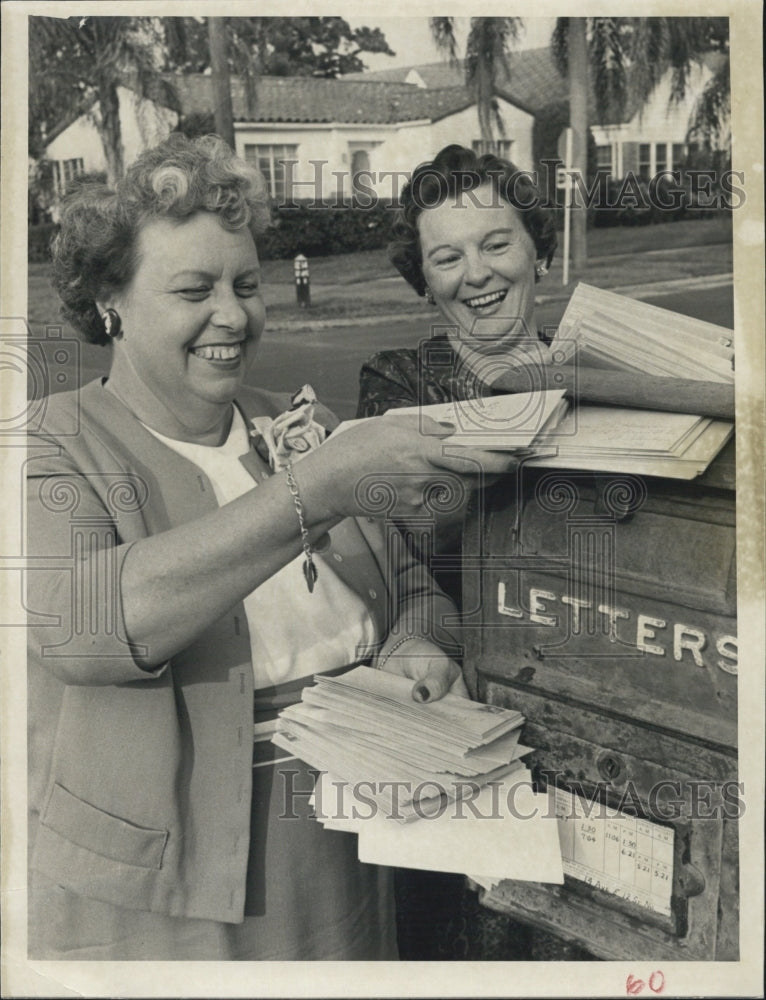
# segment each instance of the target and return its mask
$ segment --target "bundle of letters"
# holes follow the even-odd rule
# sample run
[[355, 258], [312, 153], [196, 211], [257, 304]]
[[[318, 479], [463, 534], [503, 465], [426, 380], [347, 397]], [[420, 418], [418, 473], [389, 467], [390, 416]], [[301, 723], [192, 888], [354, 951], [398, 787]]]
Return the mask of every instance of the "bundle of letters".
[[734, 335], [731, 330], [622, 295], [581, 283], [576, 285], [551, 346], [569, 358], [577, 348], [582, 362], [599, 367], [679, 378], [732, 383], [734, 379]]
[[457, 872], [481, 877], [514, 878], [561, 882], [563, 876], [556, 821], [548, 814], [547, 796], [535, 793], [521, 758], [530, 750], [518, 742], [524, 718], [517, 712], [449, 694], [432, 704], [413, 701], [411, 679], [361, 666], [339, 676], [316, 675], [315, 685], [304, 688], [301, 702], [282, 710], [272, 742], [321, 772], [312, 801], [316, 817], [326, 828], [357, 834], [359, 859], [371, 863]]
[[732, 435], [734, 426], [731, 422], [693, 415], [617, 407], [581, 405], [572, 409], [556, 428], [540, 438], [540, 446], [555, 447], [554, 452], [530, 458], [527, 465], [688, 479], [701, 474]]
[[[701, 474], [732, 435], [732, 422], [696, 415], [612, 406], [580, 404], [571, 408], [563, 390], [556, 389], [394, 409], [377, 419], [392, 420], [408, 414], [417, 414], [455, 425], [455, 432], [441, 440], [444, 447], [476, 448], [511, 452], [528, 465], [547, 467], [689, 479]], [[337, 428], [334, 434], [359, 421], [349, 421]]]

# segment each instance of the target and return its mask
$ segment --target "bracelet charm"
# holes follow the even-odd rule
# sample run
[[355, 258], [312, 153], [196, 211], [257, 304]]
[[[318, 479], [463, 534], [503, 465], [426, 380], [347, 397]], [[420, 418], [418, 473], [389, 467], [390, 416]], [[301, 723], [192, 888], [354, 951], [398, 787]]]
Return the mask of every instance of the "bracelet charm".
[[292, 461], [288, 460], [284, 467], [288, 487], [292, 496], [299, 523], [301, 539], [304, 556], [303, 571], [309, 593], [312, 593], [319, 573], [313, 560], [313, 554], [307, 529], [305, 523], [303, 506], [297, 484], [293, 474]]

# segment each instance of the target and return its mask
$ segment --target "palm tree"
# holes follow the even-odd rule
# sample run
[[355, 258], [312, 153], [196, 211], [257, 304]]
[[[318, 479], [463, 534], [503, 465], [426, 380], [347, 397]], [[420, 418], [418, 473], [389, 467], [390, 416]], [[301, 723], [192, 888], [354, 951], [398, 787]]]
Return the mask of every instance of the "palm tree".
[[[727, 19], [694, 17], [672, 18], [598, 18], [558, 18], [551, 42], [554, 57], [561, 71], [569, 80], [570, 123], [573, 130], [574, 166], [585, 177], [588, 125], [588, 97], [593, 94], [597, 114], [601, 119], [610, 111], [621, 113], [630, 93], [641, 103], [647, 100], [667, 71], [671, 70], [671, 102], [683, 101], [692, 68], [708, 52], [714, 49], [728, 54]], [[689, 137], [712, 147], [729, 113], [728, 59], [725, 59], [704, 90], [689, 125]], [[574, 267], [582, 266], [587, 257], [586, 209], [576, 192], [572, 220], [572, 253]]]
[[155, 22], [147, 18], [86, 16], [66, 18], [30, 17], [30, 105], [41, 133], [31, 138], [33, 146], [44, 143], [45, 133], [55, 122], [51, 118], [63, 118], [68, 111], [81, 110], [90, 115], [99, 133], [106, 161], [108, 182], [113, 183], [125, 172], [118, 87], [128, 87], [139, 97], [150, 97], [172, 107], [176, 106], [174, 90], [161, 76], [158, 54], [162, 39]]
[[233, 111], [228, 57], [225, 18], [209, 17], [207, 21], [213, 92], [213, 109], [216, 132], [234, 149]]
[[[497, 84], [501, 74], [506, 82], [510, 74], [508, 56], [513, 45], [518, 41], [523, 22], [519, 17], [474, 17], [471, 21], [465, 48], [464, 69], [467, 90], [475, 96], [482, 140], [488, 148], [494, 142], [494, 129], [504, 136], [504, 126], [496, 101]], [[455, 19], [451, 17], [434, 17], [429, 19], [432, 35], [438, 48], [445, 53], [453, 64], [459, 65], [458, 48], [455, 30]]]

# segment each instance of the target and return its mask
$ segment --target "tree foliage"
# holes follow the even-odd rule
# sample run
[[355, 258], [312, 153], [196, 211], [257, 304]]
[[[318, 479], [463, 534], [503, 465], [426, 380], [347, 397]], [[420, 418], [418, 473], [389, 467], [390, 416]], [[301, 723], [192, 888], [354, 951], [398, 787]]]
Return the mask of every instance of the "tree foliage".
[[[728, 120], [730, 111], [728, 18], [722, 17], [659, 17], [649, 18], [613, 17], [587, 18], [590, 79], [597, 112], [600, 117], [620, 116], [630, 97], [642, 104], [650, 97], [667, 72], [671, 72], [671, 104], [685, 100], [692, 72], [710, 52], [721, 54], [720, 63], [698, 99], [689, 123], [689, 139], [710, 148], [728, 142]], [[569, 18], [558, 18], [551, 42], [554, 57], [563, 75], [568, 75], [568, 48]]]
[[138, 96], [156, 99], [171, 107], [176, 103], [173, 89], [161, 76], [158, 49], [163, 40], [156, 23], [150, 19], [129, 17], [87, 17], [58, 18], [31, 16], [29, 20], [29, 143], [31, 156], [40, 155], [52, 130], [80, 112], [90, 114], [102, 140], [110, 181], [123, 173], [123, 153], [119, 109], [118, 85], [128, 86]]
[[[234, 74], [250, 74], [255, 80], [260, 75], [336, 77], [343, 74], [365, 70], [363, 55], [368, 52], [394, 55], [379, 28], [361, 27], [354, 29], [341, 17], [228, 17], [227, 24], [230, 69]], [[163, 18], [168, 42], [166, 68], [186, 72], [204, 72], [210, 64], [206, 35], [202, 18]]]
[[[492, 143], [495, 128], [502, 137], [505, 127], [496, 102], [496, 95], [499, 80], [507, 81], [510, 75], [509, 56], [511, 49], [518, 42], [523, 20], [517, 17], [476, 17], [471, 19], [465, 50], [464, 66], [466, 87], [476, 100], [482, 140]], [[459, 64], [457, 39], [455, 32], [455, 19], [451, 17], [431, 17], [430, 24], [432, 35], [437, 46], [455, 65]]]

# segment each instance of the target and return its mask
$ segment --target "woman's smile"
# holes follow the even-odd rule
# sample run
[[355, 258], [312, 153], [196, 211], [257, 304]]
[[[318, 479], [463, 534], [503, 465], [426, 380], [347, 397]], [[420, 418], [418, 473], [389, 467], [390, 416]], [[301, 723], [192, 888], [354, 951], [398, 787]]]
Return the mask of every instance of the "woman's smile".
[[483, 315], [489, 315], [494, 313], [496, 309], [505, 299], [508, 293], [508, 288], [498, 290], [462, 300], [469, 308]]
[[234, 344], [218, 343], [199, 345], [190, 349], [190, 353], [195, 357], [203, 361], [225, 369], [237, 368], [243, 356], [243, 342], [238, 342]]

